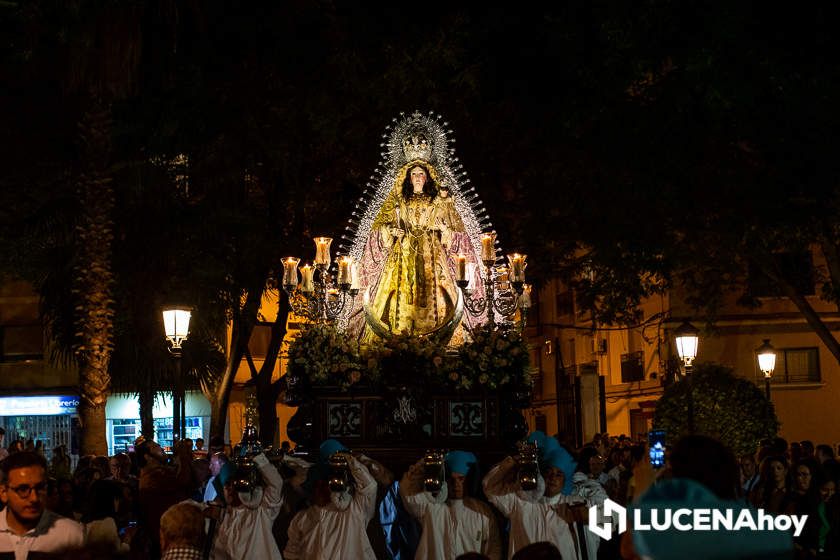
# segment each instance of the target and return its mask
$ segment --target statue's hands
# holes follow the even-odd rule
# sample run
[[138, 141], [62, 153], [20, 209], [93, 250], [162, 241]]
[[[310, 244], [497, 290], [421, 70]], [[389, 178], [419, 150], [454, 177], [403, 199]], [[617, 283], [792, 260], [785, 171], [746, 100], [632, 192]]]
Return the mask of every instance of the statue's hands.
[[405, 232], [403, 229], [395, 227], [390, 228], [391, 235], [395, 237], [399, 237], [403, 236]]

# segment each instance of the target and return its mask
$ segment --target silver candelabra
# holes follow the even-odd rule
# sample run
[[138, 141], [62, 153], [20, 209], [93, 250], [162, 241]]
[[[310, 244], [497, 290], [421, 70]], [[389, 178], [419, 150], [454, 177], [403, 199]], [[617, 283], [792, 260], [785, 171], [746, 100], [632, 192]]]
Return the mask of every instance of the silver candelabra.
[[470, 281], [465, 272], [465, 265], [459, 262], [458, 277], [455, 284], [464, 292], [464, 304], [470, 314], [474, 316], [481, 316], [486, 312], [490, 327], [496, 327], [495, 312], [506, 317], [520, 310], [520, 328], [524, 328], [527, 318], [527, 313], [531, 306], [531, 287], [524, 283], [524, 277], [525, 255], [515, 254], [507, 256], [511, 266], [494, 272], [495, 258], [482, 258], [484, 273], [482, 277], [484, 285], [484, 294], [475, 294], [470, 285]]
[[[306, 264], [298, 269], [299, 259], [290, 256], [283, 260], [284, 272], [282, 286], [289, 298], [291, 308], [294, 313], [314, 323], [324, 324], [333, 322], [340, 316], [348, 302], [353, 300], [359, 294], [358, 269], [351, 257], [343, 256], [338, 258], [338, 272], [335, 276], [329, 271], [331, 238], [318, 237], [314, 239], [316, 246], [316, 255], [314, 265]], [[301, 281], [297, 280], [300, 271]]]

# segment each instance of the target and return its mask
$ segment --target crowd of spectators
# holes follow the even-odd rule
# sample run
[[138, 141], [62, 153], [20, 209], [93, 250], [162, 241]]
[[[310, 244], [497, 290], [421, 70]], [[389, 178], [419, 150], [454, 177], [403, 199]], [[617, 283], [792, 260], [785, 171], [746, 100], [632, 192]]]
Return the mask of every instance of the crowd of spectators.
[[652, 468], [646, 442], [599, 433], [582, 448], [572, 449], [537, 431], [527, 440], [539, 450], [539, 467], [532, 487], [523, 486], [522, 458], [515, 454], [482, 473], [476, 456], [468, 451], [452, 451], [445, 456], [445, 472], [439, 491], [428, 490], [428, 468], [421, 459], [400, 477], [370, 457], [349, 451], [336, 440], [326, 440], [312, 463], [295, 456], [287, 446], [270, 461], [264, 454], [252, 458], [252, 470], [245, 474], [221, 442], [177, 441], [168, 454], [156, 441], [139, 438], [131, 453], [81, 457], [75, 466], [63, 446], [53, 449], [48, 463], [36, 442], [16, 441], [0, 449], [0, 496], [5, 508], [0, 514], [0, 556], [7, 552], [21, 558], [58, 554], [68, 558], [237, 559], [246, 558], [424, 558], [445, 559], [560, 558], [579, 560], [607, 560], [621, 558], [669, 558], [670, 537], [630, 532], [605, 541], [587, 527], [589, 506], [602, 505], [607, 498], [621, 505], [643, 507], [646, 502], [692, 504], [691, 500], [761, 509], [774, 515], [808, 515], [804, 531], [796, 537], [750, 539], [739, 534], [737, 543], [695, 541], [694, 550], [717, 546], [718, 557], [729, 557], [719, 549], [764, 551], [752, 557], [807, 558], [840, 558], [840, 504], [835, 496], [840, 470], [833, 446], [807, 441], [788, 443], [779, 438], [762, 442], [756, 453], [738, 457], [714, 439], [690, 435], [666, 450], [664, 468]]

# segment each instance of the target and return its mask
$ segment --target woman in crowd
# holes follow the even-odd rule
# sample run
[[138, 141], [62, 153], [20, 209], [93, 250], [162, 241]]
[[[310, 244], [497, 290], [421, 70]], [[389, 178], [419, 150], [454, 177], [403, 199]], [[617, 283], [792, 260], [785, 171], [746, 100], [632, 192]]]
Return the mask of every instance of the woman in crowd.
[[750, 500], [754, 507], [764, 509], [767, 513], [778, 514], [784, 513], [785, 498], [788, 492], [788, 465], [783, 456], [768, 456], [761, 462], [759, 483], [754, 489]]
[[786, 514], [797, 515], [808, 514], [815, 510], [819, 501], [818, 486], [823, 477], [817, 462], [813, 459], [800, 459], [794, 466], [791, 472], [792, 483], [790, 491], [785, 499], [783, 508]]
[[815, 485], [818, 489], [819, 500], [814, 510], [810, 512], [804, 533], [796, 543], [797, 559], [814, 558], [836, 558], [840, 556], [840, 504], [835, 497], [836, 489], [836, 481], [818, 475]]

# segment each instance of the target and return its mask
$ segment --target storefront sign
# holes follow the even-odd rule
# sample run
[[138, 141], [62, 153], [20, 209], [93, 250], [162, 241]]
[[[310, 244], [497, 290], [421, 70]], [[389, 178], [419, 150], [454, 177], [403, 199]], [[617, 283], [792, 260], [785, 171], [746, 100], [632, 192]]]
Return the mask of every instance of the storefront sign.
[[75, 414], [80, 401], [78, 397], [72, 396], [32, 396], [30, 397], [0, 397], [0, 416], [54, 415], [58, 415]]

